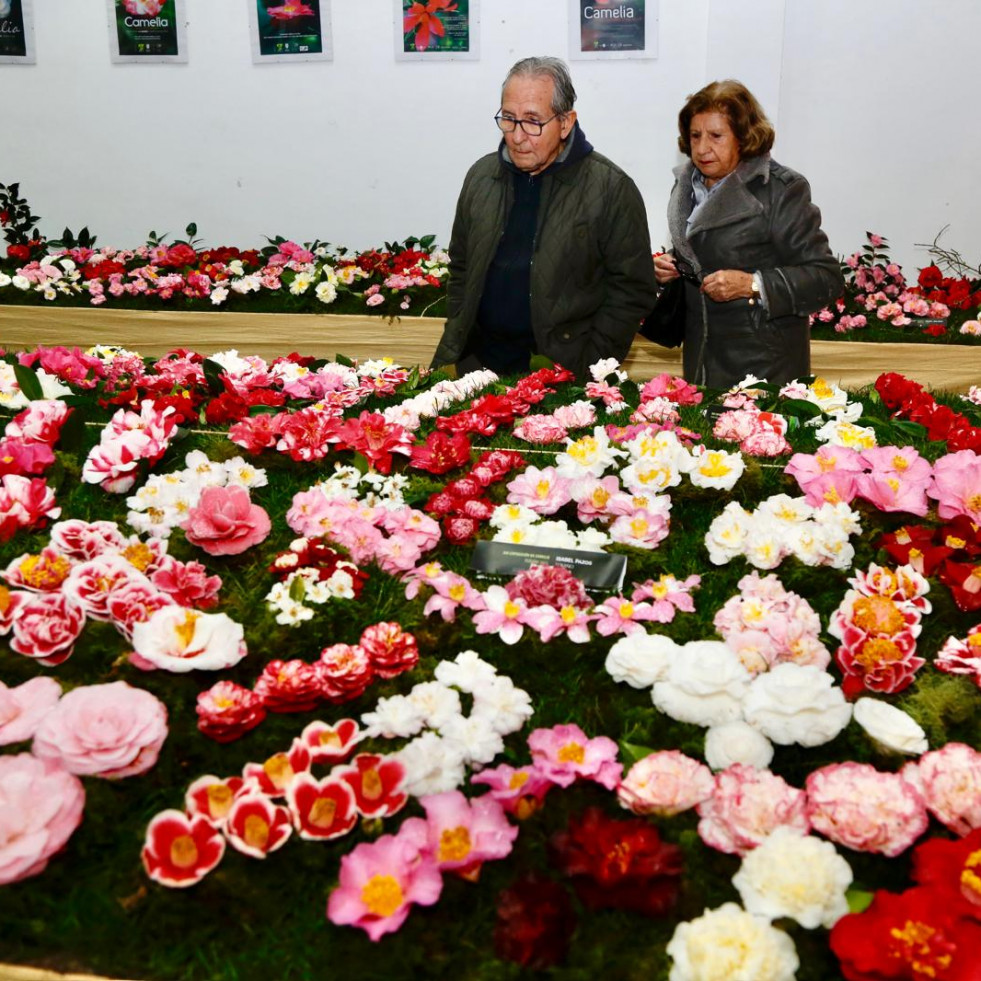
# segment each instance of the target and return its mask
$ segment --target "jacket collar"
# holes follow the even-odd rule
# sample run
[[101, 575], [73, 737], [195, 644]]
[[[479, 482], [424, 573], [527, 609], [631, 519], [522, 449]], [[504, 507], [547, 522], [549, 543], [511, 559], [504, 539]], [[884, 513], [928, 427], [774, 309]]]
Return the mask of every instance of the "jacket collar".
[[[593, 147], [586, 137], [577, 120], [570, 134], [556, 159], [541, 173], [536, 177], [553, 176], [561, 180], [569, 177], [568, 172], [570, 165], [577, 162], [593, 152]], [[498, 148], [498, 156], [501, 166], [496, 178], [501, 179], [510, 175], [524, 173], [515, 167], [510, 158], [505, 141], [502, 139]]]
[[691, 180], [695, 167], [690, 160], [675, 168], [676, 183], [669, 223], [673, 240], [677, 242], [701, 232], [733, 223], [762, 212], [763, 206], [746, 185], [760, 177], [766, 184], [769, 179], [770, 154], [763, 154], [740, 162], [735, 169], [701, 207], [690, 228], [686, 228], [687, 220], [692, 208], [691, 197]]

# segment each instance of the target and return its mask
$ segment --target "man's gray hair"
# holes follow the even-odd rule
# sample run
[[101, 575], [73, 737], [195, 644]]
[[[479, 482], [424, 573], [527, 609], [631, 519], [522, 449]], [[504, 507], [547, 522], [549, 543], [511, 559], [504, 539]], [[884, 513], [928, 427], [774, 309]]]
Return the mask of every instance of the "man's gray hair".
[[550, 77], [554, 84], [552, 100], [552, 112], [559, 115], [572, 111], [576, 98], [576, 94], [567, 64], [559, 58], [548, 56], [527, 57], [517, 62], [509, 71], [502, 86], [502, 95], [509, 81], [516, 76], [527, 77]]

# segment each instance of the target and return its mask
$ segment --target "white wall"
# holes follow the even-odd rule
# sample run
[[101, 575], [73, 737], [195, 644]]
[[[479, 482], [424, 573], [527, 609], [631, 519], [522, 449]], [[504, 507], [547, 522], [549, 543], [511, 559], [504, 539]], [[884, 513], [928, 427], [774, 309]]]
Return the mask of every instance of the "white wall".
[[[254, 66], [251, 61], [246, 0], [187, 0], [188, 65], [110, 65], [105, 0], [35, 0], [37, 66], [0, 66], [0, 182], [18, 181], [49, 236], [88, 225], [105, 245], [133, 246], [150, 231], [178, 233], [193, 219], [208, 244], [260, 245], [267, 234], [360, 247], [431, 232], [446, 243], [458, 188], [471, 161], [495, 147], [499, 84], [509, 65], [528, 54], [568, 55], [567, 0], [481, 0], [481, 58], [478, 62], [396, 63], [393, 58], [393, 0], [333, 0], [334, 62]], [[675, 118], [685, 96], [713, 78], [738, 76], [754, 90], [779, 127], [774, 156], [809, 176], [835, 252], [848, 253], [861, 244], [866, 228], [886, 235], [907, 268], [925, 264], [925, 253], [912, 247], [951, 223], [944, 241], [981, 262], [981, 200], [970, 185], [981, 149], [981, 129], [975, 123], [976, 38], [981, 35], [981, 5], [965, 0], [927, 5], [921, 0], [661, 0], [659, 57], [653, 61], [573, 61], [581, 124], [592, 142], [634, 176], [647, 202], [654, 246], [666, 239], [663, 215], [675, 163]]]

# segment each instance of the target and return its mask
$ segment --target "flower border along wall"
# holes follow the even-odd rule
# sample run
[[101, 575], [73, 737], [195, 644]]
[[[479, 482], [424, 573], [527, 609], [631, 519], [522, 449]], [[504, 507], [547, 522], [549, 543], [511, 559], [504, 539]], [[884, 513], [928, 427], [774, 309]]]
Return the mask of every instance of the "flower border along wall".
[[750, 378], [730, 393], [703, 391], [665, 374], [638, 386], [613, 362], [599, 363], [585, 386], [551, 364], [509, 381], [481, 371], [456, 379], [391, 364], [177, 352], [154, 361], [120, 349], [47, 349], [6, 356], [1, 363], [0, 541], [0, 960], [138, 978], [310, 977], [321, 969], [388, 977], [516, 977], [522, 967], [657, 978], [910, 978], [927, 963], [938, 977], [961, 977], [973, 962], [981, 903], [973, 864], [981, 839], [981, 456], [981, 391], [944, 399], [895, 374], [859, 396], [812, 378], [778, 389]]

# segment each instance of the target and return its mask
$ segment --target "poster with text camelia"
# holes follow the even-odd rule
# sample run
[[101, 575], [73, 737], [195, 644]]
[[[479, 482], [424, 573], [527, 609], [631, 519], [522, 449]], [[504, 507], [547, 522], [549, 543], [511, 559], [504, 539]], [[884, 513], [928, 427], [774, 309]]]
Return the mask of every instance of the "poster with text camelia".
[[333, 59], [330, 25], [330, 0], [254, 0], [250, 5], [250, 28], [252, 47], [252, 59], [255, 64], [266, 63]]
[[478, 0], [395, 0], [395, 54], [397, 60], [479, 60], [479, 23]]
[[186, 36], [186, 22], [184, 16], [184, 0], [107, 0], [111, 55], [111, 62], [118, 63], [187, 63]]
[[608, 58], [653, 59], [657, 57], [658, 0], [569, 0], [570, 57], [574, 59], [601, 59]]
[[32, 0], [0, 0], [0, 63], [9, 64], [35, 64], [34, 39], [32, 9]]

